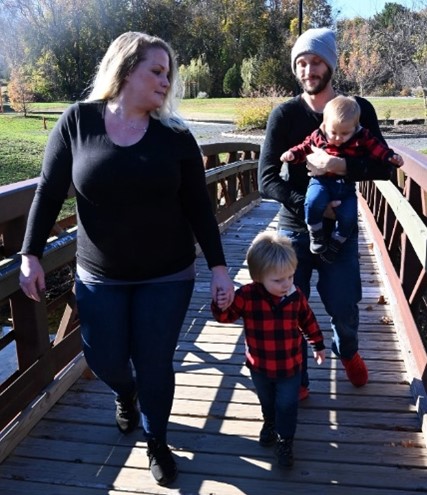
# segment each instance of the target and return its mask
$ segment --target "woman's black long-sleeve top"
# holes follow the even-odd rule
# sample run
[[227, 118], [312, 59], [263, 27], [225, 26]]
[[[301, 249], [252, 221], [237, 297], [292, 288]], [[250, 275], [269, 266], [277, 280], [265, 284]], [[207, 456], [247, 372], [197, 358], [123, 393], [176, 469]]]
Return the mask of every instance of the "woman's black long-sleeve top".
[[177, 132], [151, 117], [147, 132], [138, 143], [125, 147], [114, 144], [108, 137], [104, 123], [105, 101], [75, 103], [66, 110], [51, 133], [46, 148], [40, 180], [29, 216], [25, 238], [21, 252], [41, 257], [45, 244], [71, 183], [75, 186], [78, 221], [77, 246], [77, 261], [82, 268], [96, 275], [123, 280], [143, 280], [176, 273], [188, 267], [195, 259], [194, 234], [204, 253], [209, 266], [226, 265], [218, 228], [207, 192], [203, 162], [199, 147], [190, 132]]

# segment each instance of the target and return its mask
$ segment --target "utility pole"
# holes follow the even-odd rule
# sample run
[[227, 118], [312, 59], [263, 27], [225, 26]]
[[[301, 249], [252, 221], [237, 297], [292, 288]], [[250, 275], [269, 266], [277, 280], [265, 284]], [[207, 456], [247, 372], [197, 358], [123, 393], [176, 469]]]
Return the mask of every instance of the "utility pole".
[[299, 37], [302, 33], [303, 13], [303, 0], [299, 0], [298, 19], [298, 31]]
[[[299, 0], [298, 11], [298, 36], [301, 36], [302, 32], [303, 16], [303, 0]], [[299, 84], [297, 83], [294, 91], [294, 95], [298, 95], [301, 92]]]

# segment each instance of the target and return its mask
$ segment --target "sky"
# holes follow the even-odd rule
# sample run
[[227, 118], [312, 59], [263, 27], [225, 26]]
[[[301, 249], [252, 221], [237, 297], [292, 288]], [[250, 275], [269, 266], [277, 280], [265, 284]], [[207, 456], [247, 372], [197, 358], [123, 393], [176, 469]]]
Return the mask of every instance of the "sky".
[[340, 11], [339, 19], [344, 18], [353, 18], [357, 16], [368, 18], [382, 11], [386, 3], [397, 3], [409, 8], [416, 10], [419, 10], [423, 5], [427, 7], [427, 0], [330, 0], [330, 4], [334, 11]]

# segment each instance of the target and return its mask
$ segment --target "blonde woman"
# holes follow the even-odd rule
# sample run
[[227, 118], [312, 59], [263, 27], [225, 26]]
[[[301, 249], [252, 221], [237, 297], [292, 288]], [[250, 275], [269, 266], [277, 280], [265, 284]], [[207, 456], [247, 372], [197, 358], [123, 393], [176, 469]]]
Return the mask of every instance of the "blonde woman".
[[167, 426], [174, 395], [173, 355], [194, 285], [194, 234], [203, 250], [212, 274], [212, 296], [225, 291], [230, 303], [234, 295], [232, 282], [228, 276], [218, 228], [207, 194], [202, 158], [196, 141], [175, 111], [177, 71], [174, 55], [168, 44], [161, 39], [137, 32], [127, 32], [113, 41], [101, 62], [87, 101], [74, 104], [64, 112], [50, 136], [45, 152], [41, 178], [30, 213], [22, 249], [21, 286], [27, 296], [39, 302], [39, 292], [45, 290], [45, 278], [40, 263], [45, 243], [72, 182], [76, 191], [78, 223], [76, 292], [85, 357], [93, 372], [112, 389], [116, 396], [116, 422], [121, 432], [130, 433], [139, 425], [142, 412], [142, 428], [148, 444], [147, 451], [151, 473], [158, 485], [168, 485], [177, 477], [177, 466], [167, 443]]

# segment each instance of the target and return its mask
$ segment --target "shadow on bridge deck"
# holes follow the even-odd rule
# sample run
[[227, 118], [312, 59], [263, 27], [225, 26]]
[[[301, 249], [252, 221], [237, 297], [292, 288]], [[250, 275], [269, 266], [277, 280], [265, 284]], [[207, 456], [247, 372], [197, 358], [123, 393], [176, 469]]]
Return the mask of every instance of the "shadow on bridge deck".
[[[347, 381], [341, 363], [328, 352], [328, 361], [321, 368], [310, 360], [311, 393], [309, 399], [301, 404], [295, 447], [296, 462], [293, 470], [284, 473], [275, 468], [272, 450], [259, 447], [257, 438], [261, 423], [261, 412], [244, 361], [244, 348], [241, 324], [218, 325], [210, 315], [209, 272], [203, 259], [199, 259], [197, 281], [192, 301], [176, 352], [177, 389], [170, 425], [169, 441], [177, 457], [181, 475], [170, 489], [158, 487], [149, 476], [144, 444], [139, 431], [125, 437], [115, 428], [113, 397], [98, 380], [80, 379], [45, 416], [0, 467], [0, 489], [4, 495], [72, 495], [141, 494], [261, 495], [286, 494], [405, 495], [427, 491], [426, 447], [407, 379], [398, 339], [389, 306], [377, 303], [382, 295], [388, 301], [375, 260], [368, 235], [361, 225], [360, 247], [363, 287], [363, 298], [360, 305], [360, 351], [369, 367], [370, 379], [366, 387], [357, 390]], [[229, 267], [237, 285], [249, 281], [244, 259], [248, 244], [258, 232], [276, 227], [277, 203], [264, 201], [231, 225], [222, 236]], [[331, 343], [327, 316], [314, 288], [311, 304], [324, 331], [327, 345]]]

